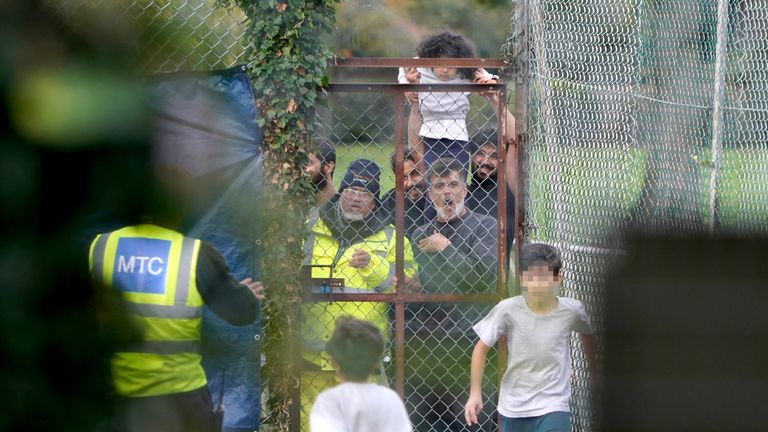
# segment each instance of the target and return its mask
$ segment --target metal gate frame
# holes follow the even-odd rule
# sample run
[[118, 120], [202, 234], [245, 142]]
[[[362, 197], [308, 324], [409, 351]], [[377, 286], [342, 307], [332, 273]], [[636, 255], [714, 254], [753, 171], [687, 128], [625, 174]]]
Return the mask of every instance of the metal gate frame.
[[[498, 131], [505, 130], [505, 116], [499, 115], [506, 106], [506, 83], [492, 84], [434, 84], [331, 83], [328, 88], [328, 93], [358, 92], [389, 93], [394, 95], [395, 190], [396, 266], [397, 285], [394, 293], [349, 294], [341, 293], [307, 293], [303, 300], [311, 302], [385, 302], [395, 305], [395, 321], [394, 325], [395, 341], [395, 391], [404, 399], [405, 369], [404, 349], [405, 341], [405, 304], [410, 303], [481, 303], [494, 304], [507, 297], [508, 261], [506, 239], [506, 209], [507, 193], [505, 164], [512, 163], [517, 166], [516, 177], [521, 172], [517, 146], [510, 152], [511, 160], [507, 160], [507, 143], [502, 134], [497, 133], [497, 144], [499, 164], [497, 171], [497, 183], [506, 187], [498, 187], [497, 221], [498, 243], [497, 293], [493, 294], [419, 294], [406, 292], [404, 286], [404, 192], [403, 169], [405, 120], [404, 116], [405, 92], [431, 92], [435, 90], [473, 93], [486, 92], [497, 92], [500, 96], [496, 107]], [[501, 59], [468, 58], [458, 59], [441, 58], [431, 59], [397, 58], [336, 58], [331, 66], [348, 68], [435, 67], [439, 66], [473, 68], [483, 67], [504, 68], [508, 65]], [[515, 193], [516, 203], [515, 213], [517, 222], [514, 228], [514, 244], [516, 261], [519, 256], [522, 221], [518, 203], [522, 201], [519, 182], [515, 181]], [[500, 371], [505, 364], [505, 343], [501, 340], [498, 345]], [[291, 422], [299, 428], [300, 417]], [[301, 409], [295, 409], [293, 414], [300, 416]]]

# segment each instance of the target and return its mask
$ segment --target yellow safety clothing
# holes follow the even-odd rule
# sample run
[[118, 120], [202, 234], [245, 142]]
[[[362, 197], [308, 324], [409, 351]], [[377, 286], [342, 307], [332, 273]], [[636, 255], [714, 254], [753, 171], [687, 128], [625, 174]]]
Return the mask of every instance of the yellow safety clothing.
[[202, 368], [199, 350], [203, 300], [196, 287], [196, 266], [201, 241], [185, 237], [180, 233], [153, 225], [147, 224], [122, 228], [110, 233], [98, 235], [91, 244], [89, 261], [94, 281], [119, 293], [127, 306], [129, 312], [143, 335], [143, 341], [139, 346], [123, 348], [112, 357], [113, 382], [119, 394], [130, 397], [154, 396], [192, 391], [206, 385], [206, 378]]

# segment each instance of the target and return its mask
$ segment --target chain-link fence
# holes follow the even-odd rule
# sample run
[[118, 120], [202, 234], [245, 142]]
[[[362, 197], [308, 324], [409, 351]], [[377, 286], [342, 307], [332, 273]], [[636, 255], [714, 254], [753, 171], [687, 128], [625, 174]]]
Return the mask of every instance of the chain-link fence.
[[[507, 234], [500, 235], [499, 216], [504, 224], [514, 205], [512, 193], [500, 201], [497, 186], [505, 155], [498, 114], [505, 93], [497, 86], [476, 86], [467, 81], [440, 91], [427, 84], [409, 86], [410, 102], [404, 101], [404, 88], [397, 85], [333, 84], [318, 117], [317, 164], [312, 167], [313, 182], [320, 188], [333, 184], [341, 193], [313, 210], [308, 226], [311, 232], [305, 247], [306, 262], [314, 276], [308, 282], [315, 295], [304, 304], [302, 331], [306, 364], [313, 371], [302, 374], [303, 422], [305, 428], [313, 396], [335, 383], [334, 373], [321, 349], [332, 332], [335, 319], [346, 314], [375, 322], [387, 336], [387, 353], [376, 377], [401, 392], [416, 431], [468, 430], [462, 416], [469, 389], [469, 364], [476, 337], [471, 329], [507, 291], [504, 282], [508, 252]], [[493, 354], [486, 368], [486, 405], [479, 430], [496, 430], [495, 404], [498, 375], [497, 356]], [[436, 111], [455, 114], [440, 116], [446, 121], [435, 121], [429, 116]], [[328, 163], [335, 167], [331, 184]], [[488, 89], [490, 102], [479, 94]], [[509, 221], [510, 239], [515, 225]], [[326, 148], [335, 146], [333, 156]]]
[[[729, 232], [768, 229], [768, 32], [768, 6], [764, 2], [699, 0], [660, 2], [613, 0], [573, 1], [518, 0], [515, 4], [508, 58], [517, 69], [518, 129], [521, 135], [523, 226], [525, 239], [550, 242], [561, 247], [564, 263], [563, 294], [583, 300], [597, 327], [601, 328], [600, 293], [604, 271], [622, 251], [621, 233], [626, 229]], [[385, 362], [382, 372], [391, 383], [396, 368], [394, 318], [402, 316], [404, 393], [416, 427], [441, 430], [439, 412], [450, 412], [456, 391], [450, 386], [465, 375], [471, 341], [464, 334], [452, 335], [450, 329], [461, 329], [483, 311], [447, 302], [408, 304], [395, 292], [381, 304], [328, 302], [341, 313], [346, 308], [377, 321], [389, 336], [390, 362]], [[243, 61], [243, 16], [238, 10], [217, 9], [214, 0], [130, 0], [123, 2], [65, 0], [53, 2], [75, 22], [82, 18], [83, 4], [96, 4], [147, 22], [138, 36], [122, 28], [110, 28], [111, 35], [129, 34], [144, 49], [143, 66], [148, 73], [225, 68]], [[395, 131], [399, 110], [394, 94], [385, 91], [349, 92], [341, 91], [330, 94], [327, 109], [317, 118], [321, 134], [337, 145], [336, 187], [351, 161], [360, 157], [375, 161], [381, 170], [380, 190], [383, 195], [395, 185], [389, 159], [397, 135], [407, 143], [420, 133], [409, 126]], [[574, 353], [575, 378], [572, 407], [574, 430], [591, 430], [586, 368], [580, 349]], [[403, 230], [409, 240], [429, 207], [407, 205], [409, 199], [425, 192], [403, 189]], [[421, 292], [463, 293], [463, 288], [449, 285], [431, 288], [432, 280], [422, 274], [432, 263], [419, 261], [418, 238], [410, 243]], [[466, 122], [469, 135], [493, 121], [493, 110], [478, 96], [473, 96]], [[414, 183], [407, 160], [403, 164], [403, 183]], [[477, 277], [457, 270], [450, 277], [462, 279]], [[455, 97], [449, 97], [449, 106], [464, 104]], [[392, 206], [392, 196], [384, 196], [382, 204]], [[440, 266], [443, 277], [455, 267]], [[401, 308], [390, 306], [395, 299], [403, 300]]]
[[[600, 328], [600, 291], [605, 270], [622, 251], [622, 233], [628, 229], [649, 232], [744, 232], [768, 230], [768, 75], [768, 34], [763, 30], [768, 23], [768, 4], [761, 2], [708, 0], [653, 2], [605, 0], [587, 2], [522, 0], [516, 2], [507, 55], [518, 71], [519, 130], [523, 133], [524, 238], [560, 245], [565, 262], [563, 292], [582, 300]], [[589, 430], [589, 408], [582, 360], [576, 355], [575, 398], [572, 402], [575, 430]]]

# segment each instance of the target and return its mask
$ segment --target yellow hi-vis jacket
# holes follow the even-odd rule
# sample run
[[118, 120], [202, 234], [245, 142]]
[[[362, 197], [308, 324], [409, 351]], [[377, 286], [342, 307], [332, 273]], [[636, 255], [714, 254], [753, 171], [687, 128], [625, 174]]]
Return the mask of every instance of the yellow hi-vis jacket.
[[134, 320], [142, 331], [143, 339], [141, 345], [124, 349], [114, 354], [112, 361], [113, 382], [119, 394], [130, 397], [154, 396], [192, 391], [206, 385], [206, 378], [202, 368], [199, 350], [203, 300], [196, 287], [196, 266], [201, 241], [185, 237], [174, 231], [153, 225], [140, 225], [123, 228], [110, 233], [98, 235], [91, 244], [89, 262], [94, 281], [119, 292]]
[[[332, 278], [344, 278], [344, 293], [363, 293], [390, 292], [395, 288], [390, 281], [395, 274], [396, 254], [394, 228], [390, 225], [357, 243], [346, 245], [340, 251], [340, 245], [324, 222], [315, 214], [308, 223], [311, 228], [310, 234], [305, 243], [305, 265], [316, 265], [333, 266]], [[324, 351], [324, 345], [329, 339], [335, 327], [335, 320], [342, 316], [349, 316], [370, 321], [382, 330], [383, 335], [388, 335], [388, 304], [379, 302], [315, 302], [304, 304], [302, 317], [301, 330], [304, 348], [304, 358], [325, 370], [333, 370], [329, 356]], [[416, 274], [417, 268], [409, 240], [404, 237], [404, 274], [413, 278]], [[355, 268], [348, 265], [355, 250], [363, 250], [370, 254], [370, 263], [364, 268]], [[330, 270], [325, 267], [312, 267], [312, 278], [328, 278]]]

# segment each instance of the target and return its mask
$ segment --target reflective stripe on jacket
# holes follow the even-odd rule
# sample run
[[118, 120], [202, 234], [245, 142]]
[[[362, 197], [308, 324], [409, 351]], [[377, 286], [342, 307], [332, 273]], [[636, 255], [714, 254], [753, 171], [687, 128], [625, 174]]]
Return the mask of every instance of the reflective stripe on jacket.
[[196, 287], [196, 268], [200, 242], [173, 231], [153, 225], [137, 225], [97, 236], [91, 244], [89, 260], [94, 281], [119, 292], [132, 318], [142, 333], [143, 341], [139, 346], [123, 348], [112, 357], [113, 380], [117, 391], [124, 396], [137, 397], [179, 393], [195, 390], [207, 384], [199, 351], [203, 300]]
[[[305, 265], [333, 265], [333, 278], [344, 278], [345, 292], [360, 293], [391, 292], [395, 287], [390, 283], [396, 268], [395, 264], [396, 256], [394, 229], [391, 225], [359, 242], [342, 247], [322, 220], [316, 217], [316, 213], [310, 217], [308, 224], [311, 228], [310, 234], [305, 243]], [[336, 319], [341, 316], [352, 316], [370, 321], [382, 330], [384, 335], [388, 335], [388, 304], [379, 302], [316, 302], [303, 305], [303, 318], [301, 330], [305, 348], [304, 357], [324, 370], [333, 370], [327, 354], [321, 351], [333, 332]], [[410, 242], [404, 237], [404, 274], [413, 278], [416, 274], [416, 267]], [[355, 268], [348, 265], [355, 250], [363, 250], [370, 254], [370, 263], [364, 268]], [[329, 267], [313, 267], [312, 278], [329, 278]]]

